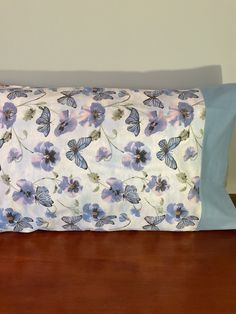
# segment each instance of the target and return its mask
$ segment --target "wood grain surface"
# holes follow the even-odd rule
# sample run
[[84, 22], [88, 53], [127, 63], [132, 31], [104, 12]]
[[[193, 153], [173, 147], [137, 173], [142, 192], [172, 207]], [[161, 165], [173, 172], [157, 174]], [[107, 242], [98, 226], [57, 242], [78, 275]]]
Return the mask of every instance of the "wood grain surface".
[[174, 233], [168, 232], [123, 232], [110, 233], [98, 232], [36, 232], [29, 234], [4, 233], [0, 235], [0, 314], [34, 314], [38, 313], [53, 314], [75, 313], [82, 314], [134, 314], [202, 313], [201, 314], [236, 313], [236, 231], [226, 231]]

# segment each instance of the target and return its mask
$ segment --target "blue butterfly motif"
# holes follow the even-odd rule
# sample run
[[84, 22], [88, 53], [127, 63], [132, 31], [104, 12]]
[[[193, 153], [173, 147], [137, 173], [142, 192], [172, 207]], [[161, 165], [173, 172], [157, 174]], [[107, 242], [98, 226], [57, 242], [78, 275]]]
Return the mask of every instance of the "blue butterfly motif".
[[56, 100], [60, 103], [60, 104], [69, 106], [75, 108], [77, 107], [77, 105], [76, 101], [73, 96], [74, 96], [80, 93], [80, 91], [78, 90], [74, 90], [70, 91], [66, 91], [60, 92], [64, 95]]
[[124, 194], [123, 197], [125, 199], [129, 202], [133, 204], [138, 204], [141, 199], [140, 199], [138, 194], [137, 192], [137, 188], [135, 186], [131, 185], [127, 185], [125, 188]]
[[82, 219], [82, 215], [77, 215], [79, 216], [74, 216], [68, 217], [70, 216], [64, 216], [61, 218], [66, 224], [62, 226], [65, 229], [69, 231], [76, 231], [80, 230], [79, 226], [76, 224]]
[[37, 202], [43, 206], [47, 207], [51, 207], [53, 204], [54, 203], [49, 194], [49, 190], [46, 187], [42, 186], [38, 186], [36, 189], [36, 193], [35, 198], [36, 202]]
[[92, 98], [95, 99], [93, 100], [100, 101], [104, 99], [113, 99], [113, 96], [111, 96], [117, 93], [114, 91], [105, 90], [104, 88], [93, 88], [92, 90], [93, 94], [94, 94], [96, 95]]
[[127, 129], [130, 132], [134, 133], [135, 136], [138, 136], [140, 132], [140, 120], [138, 111], [134, 108], [131, 108], [131, 111], [129, 115], [125, 121], [125, 123], [129, 125]]
[[162, 161], [165, 159], [165, 162], [167, 166], [175, 170], [176, 168], [177, 170], [177, 164], [175, 160], [171, 154], [171, 151], [178, 146], [181, 141], [181, 138], [179, 137], [172, 137], [168, 142], [164, 139], [159, 142], [158, 145], [159, 145], [161, 149], [156, 155], [158, 159]]
[[51, 115], [50, 110], [46, 107], [40, 107], [40, 108], [42, 111], [42, 113], [40, 117], [36, 120], [36, 124], [41, 125], [36, 129], [40, 132], [43, 133], [45, 137], [47, 137], [50, 131]]
[[12, 88], [7, 91], [9, 91], [9, 95], [8, 93], [7, 97], [9, 100], [13, 100], [18, 97], [23, 97], [25, 98], [29, 96], [26, 94], [32, 92], [32, 90], [19, 88]]
[[153, 91], [144, 91], [144, 93], [147, 97], [148, 95], [148, 99], [144, 100], [143, 102], [146, 106], [153, 107], [157, 107], [163, 109], [164, 107], [164, 106], [161, 100], [157, 98], [161, 95], [162, 95], [162, 91], [160, 90], [155, 90]]
[[161, 215], [163, 216], [155, 216], [157, 217], [151, 216], [147, 216], [144, 218], [145, 220], [148, 224], [148, 225], [143, 226], [144, 231], [145, 230], [158, 231], [159, 229], [157, 225], [161, 223], [165, 218], [165, 215]]
[[178, 95], [179, 93], [178, 98], [182, 100], [187, 100], [189, 98], [199, 98], [199, 97], [196, 93], [200, 92], [198, 91], [200, 90], [192, 89], [190, 90], [175, 90], [175, 91]]
[[75, 139], [70, 140], [68, 143], [68, 145], [70, 149], [67, 153], [66, 151], [66, 156], [68, 159], [72, 161], [74, 158], [75, 160], [75, 164], [79, 167], [83, 169], [87, 169], [88, 167], [86, 160], [84, 159], [80, 153], [80, 151], [81, 151], [85, 148], [91, 143], [92, 139], [91, 137], [85, 137], [79, 139], [77, 143]]
[[114, 225], [115, 224], [113, 220], [114, 219], [118, 217], [114, 215], [108, 215], [110, 216], [105, 216], [101, 218], [96, 222], [95, 227], [101, 228], [102, 227], [106, 224]]
[[23, 229], [28, 228], [33, 229], [33, 226], [29, 223], [34, 221], [33, 220], [33, 219], [29, 217], [24, 217], [20, 219], [15, 223], [15, 225], [13, 231], [17, 232], [21, 232]]
[[190, 226], [194, 226], [195, 224], [196, 223], [192, 221], [196, 221], [200, 219], [199, 218], [195, 216], [187, 216], [189, 217], [182, 218], [179, 222], [176, 227], [178, 229], [183, 229], [185, 227]]

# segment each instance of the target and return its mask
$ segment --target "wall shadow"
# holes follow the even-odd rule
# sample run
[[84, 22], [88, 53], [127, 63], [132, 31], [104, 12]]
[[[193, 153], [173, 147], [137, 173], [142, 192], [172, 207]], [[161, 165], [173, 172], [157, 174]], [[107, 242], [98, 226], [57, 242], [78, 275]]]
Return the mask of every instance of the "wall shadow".
[[107, 87], [128, 88], [141, 88], [145, 89], [168, 88], [177, 88], [181, 89], [196, 87], [202, 88], [207, 86], [218, 85], [222, 83], [222, 70], [220, 65], [210, 65], [197, 68], [176, 70], [157, 70], [145, 72], [134, 72], [112, 71], [44, 71], [4, 70], [0, 71], [0, 82], [7, 84], [31, 86], [33, 87], [38, 86], [46, 87], [77, 86]]

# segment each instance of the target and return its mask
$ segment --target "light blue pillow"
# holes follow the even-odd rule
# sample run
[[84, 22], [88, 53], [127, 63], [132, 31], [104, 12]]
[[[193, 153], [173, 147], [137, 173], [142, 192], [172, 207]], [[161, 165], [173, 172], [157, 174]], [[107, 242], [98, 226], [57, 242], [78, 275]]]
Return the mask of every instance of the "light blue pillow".
[[198, 226], [198, 230], [236, 229], [236, 209], [225, 189], [225, 181], [227, 169], [229, 147], [235, 123], [236, 113], [236, 84], [227, 84], [219, 86], [208, 88], [202, 90], [205, 101], [206, 109], [206, 119], [204, 140], [203, 145], [201, 180], [200, 190], [202, 203], [202, 214], [200, 222]]
[[236, 113], [236, 88], [234, 84], [205, 89], [177, 90], [172, 89], [150, 90], [138, 90], [107, 88], [91, 88], [87, 87], [50, 89], [13, 86], [0, 87], [0, 231], [30, 232], [38, 229], [60, 231], [87, 230], [106, 231], [129, 230], [148, 230], [187, 231], [236, 228], [236, 211], [224, 187], [227, 165], [228, 151]]

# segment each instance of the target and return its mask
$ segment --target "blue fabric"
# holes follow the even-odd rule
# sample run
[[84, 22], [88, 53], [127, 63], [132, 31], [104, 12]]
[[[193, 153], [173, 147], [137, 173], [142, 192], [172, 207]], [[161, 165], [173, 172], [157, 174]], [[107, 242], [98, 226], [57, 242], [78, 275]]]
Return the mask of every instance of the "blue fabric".
[[236, 209], [225, 189], [225, 181], [227, 170], [229, 146], [230, 144], [235, 122], [236, 114], [236, 84], [226, 84], [221, 86], [202, 89], [202, 92], [205, 99], [206, 113], [205, 132], [203, 144], [202, 160], [201, 179], [200, 192], [202, 203], [202, 215], [198, 226], [198, 230], [236, 229]]

